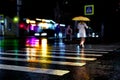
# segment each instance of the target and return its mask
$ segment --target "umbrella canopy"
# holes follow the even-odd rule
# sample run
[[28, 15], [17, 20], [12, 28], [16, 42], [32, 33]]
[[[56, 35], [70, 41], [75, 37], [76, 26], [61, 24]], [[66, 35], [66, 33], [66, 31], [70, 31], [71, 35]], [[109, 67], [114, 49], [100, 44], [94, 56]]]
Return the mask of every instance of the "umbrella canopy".
[[77, 21], [90, 21], [90, 19], [86, 17], [82, 16], [79, 16], [72, 18], [72, 20]]

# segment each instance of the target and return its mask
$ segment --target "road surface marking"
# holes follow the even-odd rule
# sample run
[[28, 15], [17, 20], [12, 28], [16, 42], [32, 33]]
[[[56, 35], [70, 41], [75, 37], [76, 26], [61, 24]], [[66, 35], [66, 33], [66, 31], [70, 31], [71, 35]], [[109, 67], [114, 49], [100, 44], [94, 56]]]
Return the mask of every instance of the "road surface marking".
[[0, 69], [12, 70], [19, 71], [31, 72], [36, 73], [42, 73], [46, 74], [55, 75], [61, 76], [70, 72], [71, 71], [66, 70], [62, 70], [50, 69], [40, 68], [30, 67], [20, 66], [12, 65], [0, 64]]
[[19, 61], [32, 62], [37, 62], [41, 63], [54, 64], [62, 65], [73, 66], [83, 66], [87, 63], [83, 62], [68, 62], [58, 61], [46, 60], [42, 59], [44, 60], [40, 60], [33, 58], [35, 59], [29, 58], [29, 57], [25, 59], [15, 58], [1, 57], [0, 58], [2, 60], [8, 60], [15, 61]]

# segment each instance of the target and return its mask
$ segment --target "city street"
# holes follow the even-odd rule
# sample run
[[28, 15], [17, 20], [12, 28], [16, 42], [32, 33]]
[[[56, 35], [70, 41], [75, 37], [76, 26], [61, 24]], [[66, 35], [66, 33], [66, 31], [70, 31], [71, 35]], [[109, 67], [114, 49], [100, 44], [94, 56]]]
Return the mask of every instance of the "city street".
[[0, 80], [120, 80], [120, 39], [119, 37], [120, 33], [119, 29], [120, 9], [120, 0], [109, 0], [109, 2], [104, 0], [1, 0], [0, 3]]
[[0, 39], [0, 80], [119, 80], [120, 78], [120, 62], [119, 64], [120, 57], [120, 43], [116, 43], [98, 44], [87, 43], [85, 44], [85, 48], [81, 48], [78, 44], [73, 44], [71, 43], [67, 44], [61, 39], [57, 40], [48, 40], [44, 38], [43, 39], [39, 39], [35, 37], [28, 37], [25, 39], [4, 39], [2, 36]]

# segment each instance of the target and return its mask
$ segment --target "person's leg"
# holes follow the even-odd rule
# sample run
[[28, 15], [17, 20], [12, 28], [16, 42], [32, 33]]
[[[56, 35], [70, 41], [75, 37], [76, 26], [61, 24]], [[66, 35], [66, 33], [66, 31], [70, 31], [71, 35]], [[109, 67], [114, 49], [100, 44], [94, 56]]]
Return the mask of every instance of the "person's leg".
[[56, 33], [56, 38], [59, 38], [59, 33]]
[[85, 38], [83, 37], [81, 37], [80, 46], [83, 47], [84, 47]]

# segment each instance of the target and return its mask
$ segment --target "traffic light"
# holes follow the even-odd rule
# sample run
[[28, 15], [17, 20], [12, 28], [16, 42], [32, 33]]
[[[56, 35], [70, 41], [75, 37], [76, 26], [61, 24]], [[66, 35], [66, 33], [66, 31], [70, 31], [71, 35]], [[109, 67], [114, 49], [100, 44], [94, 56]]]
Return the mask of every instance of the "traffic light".
[[20, 28], [24, 28], [24, 24], [22, 23], [20, 23], [19, 26]]
[[17, 16], [16, 15], [13, 19], [14, 24], [15, 23], [18, 23], [19, 21], [19, 17]]

